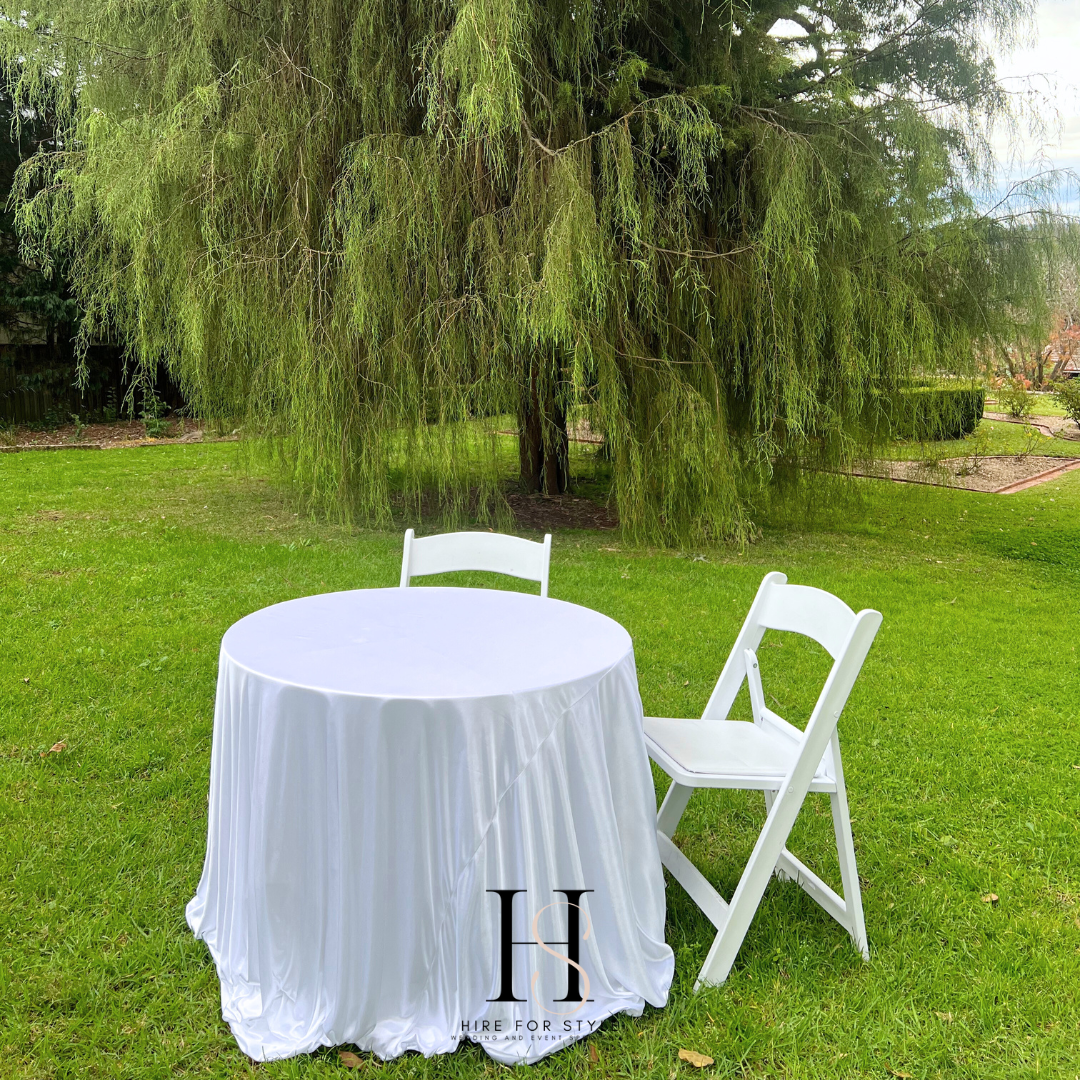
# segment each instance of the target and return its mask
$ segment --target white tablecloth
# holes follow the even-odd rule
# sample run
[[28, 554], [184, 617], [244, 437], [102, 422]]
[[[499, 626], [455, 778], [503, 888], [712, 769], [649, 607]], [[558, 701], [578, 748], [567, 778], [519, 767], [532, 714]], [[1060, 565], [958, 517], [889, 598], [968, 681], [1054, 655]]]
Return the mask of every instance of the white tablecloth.
[[[462, 1038], [474, 1038], [499, 1062], [533, 1061], [596, 1028], [606, 1016], [666, 1004], [674, 958], [664, 939], [665, 889], [654, 834], [654, 791], [642, 735], [642, 715], [631, 640], [621, 626], [596, 612], [552, 599], [496, 590], [413, 587], [328, 594], [283, 603], [250, 615], [230, 628], [222, 641], [212, 752], [207, 852], [201, 882], [186, 911], [190, 927], [210, 948], [220, 978], [223, 1013], [244, 1053], [265, 1061], [352, 1042], [387, 1059], [413, 1049], [427, 1055], [454, 1050]], [[572, 914], [578, 916], [578, 958], [588, 980], [587, 1002], [573, 999], [586, 985], [566, 961]], [[501, 917], [510, 903], [513, 946]], [[509, 900], [493, 890], [524, 890]]]

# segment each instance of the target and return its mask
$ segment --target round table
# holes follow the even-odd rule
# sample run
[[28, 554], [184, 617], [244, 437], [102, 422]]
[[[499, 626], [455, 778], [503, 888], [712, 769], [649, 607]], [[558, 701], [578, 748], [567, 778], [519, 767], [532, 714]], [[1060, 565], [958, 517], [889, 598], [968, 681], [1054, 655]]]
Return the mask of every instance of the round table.
[[188, 925], [209, 947], [220, 977], [223, 1013], [243, 1051], [259, 1061], [287, 1057], [329, 1045], [354, 1044], [387, 1059], [413, 1049], [427, 1055], [451, 1051], [465, 1038], [479, 1042], [499, 1062], [533, 1061], [587, 1034], [609, 1015], [665, 1005], [674, 959], [664, 940], [664, 884], [655, 837], [655, 795], [642, 734], [643, 721], [631, 640], [623, 627], [597, 612], [552, 599], [499, 590], [416, 587], [332, 593], [278, 604], [243, 618], [226, 632], [221, 646], [211, 765], [207, 852], [198, 891], [187, 907]]

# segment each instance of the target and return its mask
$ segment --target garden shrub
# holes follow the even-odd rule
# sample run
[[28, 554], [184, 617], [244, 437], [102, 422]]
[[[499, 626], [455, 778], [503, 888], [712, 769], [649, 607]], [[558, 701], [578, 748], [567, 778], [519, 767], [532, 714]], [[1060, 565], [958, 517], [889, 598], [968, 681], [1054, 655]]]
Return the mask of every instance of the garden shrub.
[[1070, 419], [1080, 426], [1080, 376], [1063, 381], [1054, 386], [1053, 391], [1056, 402]]
[[1011, 380], [1006, 380], [996, 392], [996, 398], [1000, 407], [1014, 419], [1024, 419], [1031, 413], [1034, 403], [1034, 398], [1024, 381], [1018, 377]]

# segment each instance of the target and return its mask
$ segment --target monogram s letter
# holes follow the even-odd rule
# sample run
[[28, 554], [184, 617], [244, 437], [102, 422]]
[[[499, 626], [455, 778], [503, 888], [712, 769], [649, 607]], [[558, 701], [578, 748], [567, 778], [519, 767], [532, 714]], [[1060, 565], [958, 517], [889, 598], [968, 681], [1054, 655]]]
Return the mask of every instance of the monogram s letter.
[[[486, 999], [490, 1002], [525, 1002], [514, 995], [514, 945], [534, 945], [567, 964], [567, 993], [555, 1001], [579, 1003], [567, 1013], [557, 1012], [553, 1015], [566, 1016], [578, 1011], [589, 998], [590, 980], [580, 961], [580, 943], [590, 937], [592, 928], [586, 913], [586, 930], [581, 934], [581, 897], [592, 889], [554, 889], [565, 896], [567, 900], [553, 902], [537, 911], [532, 921], [532, 941], [513, 941], [513, 904], [515, 896], [526, 889], [490, 889], [485, 891], [499, 896], [500, 925], [499, 930], [499, 954], [500, 976], [498, 997]], [[551, 907], [567, 907], [567, 936], [565, 941], [547, 941], [541, 938], [539, 930], [540, 916]], [[533, 998], [539, 1003], [536, 988], [539, 971], [533, 975], [530, 987]], [[565, 945], [569, 951], [566, 955], [556, 952], [551, 945]]]

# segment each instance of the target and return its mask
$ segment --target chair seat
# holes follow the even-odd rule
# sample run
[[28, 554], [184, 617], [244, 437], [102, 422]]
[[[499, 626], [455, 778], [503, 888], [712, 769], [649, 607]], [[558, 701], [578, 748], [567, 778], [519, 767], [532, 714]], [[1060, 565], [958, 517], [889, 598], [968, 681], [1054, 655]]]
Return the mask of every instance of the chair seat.
[[[778, 790], [799, 755], [801, 746], [791, 739], [753, 723], [740, 721], [662, 718], [646, 717], [644, 723], [645, 740], [650, 756], [678, 782], [692, 786], [724, 788]], [[834, 792], [837, 784], [819, 767], [808, 790]]]

